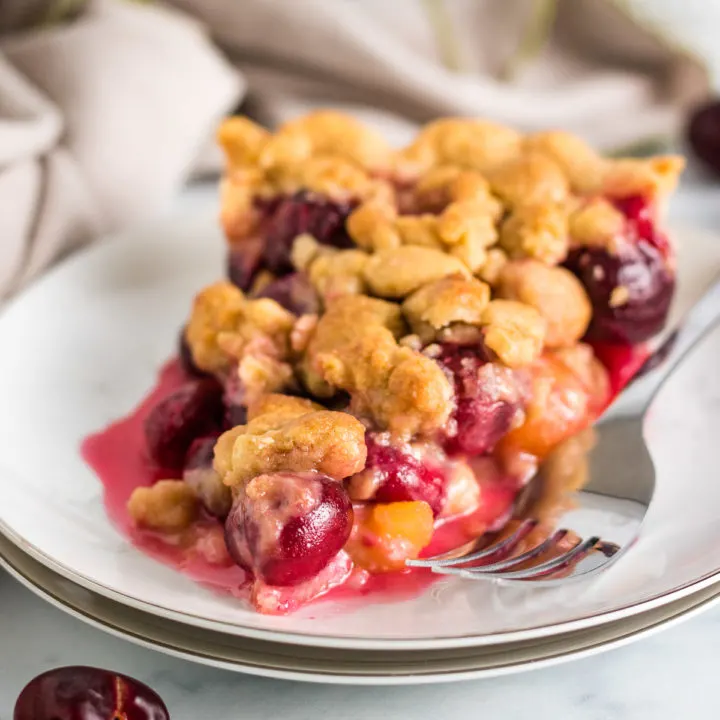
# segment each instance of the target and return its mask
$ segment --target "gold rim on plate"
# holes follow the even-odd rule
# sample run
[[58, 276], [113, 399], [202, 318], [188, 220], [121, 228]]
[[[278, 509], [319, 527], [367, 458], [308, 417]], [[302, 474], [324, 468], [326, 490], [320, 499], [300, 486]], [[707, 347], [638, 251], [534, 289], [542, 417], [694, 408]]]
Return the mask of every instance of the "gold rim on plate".
[[100, 629], [140, 645], [184, 659], [228, 670], [271, 677], [314, 682], [360, 684], [400, 684], [440, 682], [495, 676], [544, 667], [584, 657], [624, 645], [706, 610], [720, 600], [720, 582], [664, 606], [601, 626], [567, 633], [542, 640], [513, 642], [499, 646], [423, 651], [338, 650], [250, 639], [197, 628], [154, 616], [97, 595], [55, 573], [0, 536], [0, 565], [29, 589], [58, 608]]

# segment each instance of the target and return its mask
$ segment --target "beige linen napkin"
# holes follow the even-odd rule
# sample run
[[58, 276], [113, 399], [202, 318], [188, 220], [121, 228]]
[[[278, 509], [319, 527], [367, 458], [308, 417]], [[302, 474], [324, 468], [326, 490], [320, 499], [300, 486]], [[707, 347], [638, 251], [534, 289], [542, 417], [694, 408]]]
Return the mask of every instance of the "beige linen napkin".
[[[699, 61], [638, 24], [613, 0], [169, 0], [175, 8], [130, 0], [3, 0], [0, 8], [0, 104], [0, 230], [0, 297], [14, 291], [63, 252], [107, 231], [131, 223], [165, 203], [194, 170], [217, 170], [217, 155], [205, 153], [218, 118], [235, 107], [247, 88], [246, 109], [271, 125], [314, 107], [334, 106], [348, 110], [380, 128], [399, 144], [408, 140], [418, 123], [446, 114], [487, 116], [528, 130], [565, 127], [606, 148], [675, 132], [686, 107], [707, 93], [707, 78]], [[38, 28], [39, 19], [65, 15], [64, 22]]]
[[[190, 171], [201, 148], [224, 113], [234, 106], [244, 85], [240, 77], [217, 51], [200, 25], [177, 12], [109, 0], [95, 0], [76, 19], [61, 26], [8, 35], [0, 40], [0, 298], [14, 291], [60, 255], [89, 240], [157, 210], [178, 190]], [[2, 13], [10, 7], [2, 3]]]

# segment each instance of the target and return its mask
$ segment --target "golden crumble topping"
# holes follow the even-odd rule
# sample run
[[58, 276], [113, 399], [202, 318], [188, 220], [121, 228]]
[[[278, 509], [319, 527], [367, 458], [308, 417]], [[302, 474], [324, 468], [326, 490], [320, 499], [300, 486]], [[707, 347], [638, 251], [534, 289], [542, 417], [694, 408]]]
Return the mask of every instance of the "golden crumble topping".
[[414, 190], [416, 204], [423, 210], [429, 212], [440, 212], [451, 203], [470, 201], [486, 207], [486, 212], [496, 223], [502, 213], [502, 204], [491, 192], [489, 182], [483, 175], [476, 171], [464, 169], [456, 165], [441, 165], [431, 169], [419, 178]]
[[253, 354], [247, 353], [240, 359], [237, 369], [237, 374], [244, 391], [245, 402], [252, 402], [255, 398], [260, 397], [268, 393], [274, 393], [282, 390], [292, 388], [294, 384], [294, 372], [292, 367], [289, 363], [281, 361], [274, 357], [261, 353]]
[[[287, 123], [272, 134], [244, 117], [227, 119], [217, 133], [229, 163], [221, 185], [221, 220], [230, 242], [256, 242], [262, 219], [256, 200], [303, 190], [355, 205], [347, 220], [346, 230], [359, 249], [372, 253], [391, 250], [407, 245], [439, 251], [463, 264], [467, 270], [493, 284], [503, 257], [500, 248], [513, 259], [535, 258], [551, 266], [563, 262], [570, 241], [577, 244], [610, 244], [624, 217], [601, 197], [646, 196], [659, 202], [675, 187], [684, 160], [671, 156], [648, 159], [610, 159], [602, 157], [579, 137], [557, 130], [526, 135], [489, 121], [464, 118], [441, 119], [424, 127], [408, 147], [394, 151], [381, 136], [347, 115], [326, 109]], [[315, 283], [324, 295], [366, 292], [367, 277], [347, 268], [364, 262], [357, 254], [334, 257], [325, 256], [314, 271]], [[380, 290], [384, 297], [399, 297]]]
[[265, 172], [273, 190], [289, 194], [304, 189], [312, 191], [338, 199], [367, 198], [379, 198], [389, 202], [392, 196], [392, 192], [388, 184], [371, 178], [365, 171], [348, 161], [334, 157], [319, 156], [310, 158], [298, 164], [280, 165]]
[[346, 296], [333, 302], [319, 321], [306, 351], [304, 365], [312, 390], [321, 389], [320, 395], [331, 393], [335, 387], [351, 394], [353, 410], [360, 416], [370, 417], [378, 426], [399, 435], [426, 433], [443, 425], [449, 415], [453, 389], [437, 363], [410, 348], [400, 346], [396, 338], [402, 334], [402, 321], [399, 305], [362, 296]]
[[427, 345], [437, 338], [437, 331], [456, 323], [475, 326], [481, 326], [484, 311], [490, 300], [490, 288], [480, 280], [455, 277], [448, 277], [424, 285], [405, 300], [402, 307], [406, 318], [413, 332]]
[[306, 398], [276, 394], [271, 394], [259, 399], [248, 406], [248, 422], [252, 424], [253, 430], [260, 433], [273, 428], [287, 421], [301, 416], [313, 411], [324, 410], [322, 406]]
[[558, 205], [567, 200], [569, 192], [569, 183], [560, 166], [554, 160], [540, 153], [527, 153], [499, 166], [488, 176], [492, 190], [508, 207], [513, 208], [525, 205]]
[[262, 195], [264, 191], [263, 175], [260, 170], [252, 169], [246, 170], [228, 171], [220, 182], [220, 222], [229, 243], [242, 241], [251, 236], [259, 221], [259, 216], [254, 207], [254, 200]]
[[486, 346], [495, 352], [501, 362], [510, 367], [516, 367], [532, 363], [540, 354], [543, 347], [547, 323], [537, 310], [529, 305], [512, 300], [499, 299], [490, 301], [483, 313], [484, 338]]
[[227, 371], [232, 364], [241, 360], [248, 355], [261, 355], [279, 359], [286, 357], [289, 346], [289, 335], [295, 319], [293, 315], [271, 299], [248, 300], [241, 291], [229, 282], [218, 282], [206, 288], [196, 296], [185, 334], [194, 362], [199, 368], [208, 372], [219, 373]]
[[567, 254], [569, 244], [568, 221], [568, 214], [566, 206], [557, 204], [529, 203], [515, 208], [503, 223], [500, 232], [500, 245], [511, 258], [533, 258], [553, 266], [563, 261]]
[[414, 142], [399, 155], [398, 163], [402, 173], [418, 174], [438, 165], [454, 165], [483, 172], [493, 169], [513, 158], [520, 152], [522, 138], [518, 132], [502, 125], [487, 121], [461, 118], [447, 118], [430, 123], [421, 130]]
[[611, 252], [615, 251], [626, 226], [626, 220], [623, 214], [609, 201], [599, 196], [582, 203], [569, 215], [569, 233], [574, 244], [586, 246], [595, 246], [608, 248]]
[[363, 203], [350, 214], [347, 225], [350, 236], [360, 247], [372, 252], [395, 250], [402, 245], [423, 247], [444, 252], [459, 259], [472, 272], [478, 271], [486, 259], [486, 249], [497, 242], [495, 206], [481, 200], [468, 199], [455, 201], [447, 205], [440, 214], [427, 213], [398, 216], [395, 209], [376, 201]]
[[364, 269], [365, 280], [371, 292], [375, 295], [386, 298], [403, 298], [426, 283], [451, 275], [468, 276], [470, 272], [462, 261], [445, 253], [438, 249], [409, 245], [380, 251], [371, 255]]
[[596, 192], [601, 189], [602, 180], [609, 161], [602, 157], [584, 141], [580, 138], [564, 131], [547, 131], [529, 135], [524, 139], [523, 147], [526, 151], [543, 154], [553, 159], [562, 169], [573, 191], [582, 194]]
[[500, 297], [519, 301], [535, 308], [546, 321], [545, 346], [551, 348], [565, 347], [574, 344], [585, 334], [592, 315], [592, 306], [583, 286], [572, 273], [562, 267], [549, 267], [535, 260], [520, 260], [508, 262], [501, 271], [497, 288]]
[[496, 284], [500, 276], [503, 267], [508, 261], [507, 253], [501, 247], [492, 247], [487, 252], [485, 261], [476, 274], [482, 280], [492, 286]]
[[402, 242], [399, 233], [396, 228], [397, 213], [395, 208], [387, 204], [375, 201], [360, 204], [348, 217], [346, 225], [348, 233], [353, 240], [359, 247], [369, 251], [398, 247]]
[[161, 480], [149, 487], [139, 487], [134, 490], [128, 502], [128, 511], [134, 522], [138, 527], [170, 533], [180, 532], [189, 526], [197, 516], [199, 509], [198, 499], [190, 485], [180, 480]]
[[316, 471], [340, 480], [362, 469], [365, 465], [366, 451], [364, 438], [365, 426], [348, 413], [327, 411], [306, 400], [286, 396], [270, 395], [249, 409], [248, 425], [233, 428], [222, 435], [215, 447], [214, 467], [228, 487], [240, 487], [257, 475], [285, 470], [302, 471]]
[[226, 119], [220, 126], [217, 135], [217, 140], [225, 153], [230, 167], [251, 167], [258, 164], [261, 153], [272, 136], [270, 132], [243, 116], [237, 116]]
[[685, 160], [678, 156], [661, 156], [645, 159], [621, 159], [613, 161], [608, 165], [603, 180], [603, 191], [611, 197], [622, 197], [634, 195], [641, 195], [653, 198], [657, 197], [662, 199], [676, 189], [678, 179], [685, 165]]
[[319, 294], [326, 302], [342, 295], [363, 293], [366, 289], [366, 283], [364, 279], [364, 271], [369, 259], [368, 254], [360, 250], [340, 250], [319, 244], [311, 235], [301, 235], [296, 238], [292, 249], [291, 258], [296, 269], [304, 271]]
[[263, 150], [260, 163], [267, 167], [285, 163], [290, 157], [295, 162], [305, 160], [311, 156], [324, 155], [344, 158], [361, 167], [377, 171], [388, 169], [391, 157], [391, 149], [384, 137], [365, 126], [357, 120], [343, 113], [327, 110], [319, 110], [297, 119], [284, 123], [269, 141]]
[[[308, 305], [308, 315], [294, 316], [272, 300], [252, 298], [276, 276], [261, 270], [246, 295], [225, 282], [214, 285], [199, 294], [185, 333], [194, 360], [201, 369], [218, 374], [237, 373], [251, 406], [248, 424], [224, 433], [217, 445], [215, 466], [231, 486], [241, 484], [252, 474], [287, 469], [319, 469], [339, 478], [349, 465], [362, 424], [343, 426], [340, 415], [359, 418], [368, 427], [406, 438], [430, 436], [446, 424], [454, 402], [452, 382], [430, 356], [434, 343], [484, 344], [504, 371], [533, 363], [542, 353], [558, 355], [586, 383], [606, 389], [607, 377], [589, 347], [579, 342], [590, 325], [592, 306], [581, 282], [561, 265], [576, 245], [602, 246], [614, 253], [632, 224], [614, 200], [640, 195], [648, 201], [651, 213], [674, 186], [684, 163], [680, 158], [614, 159], [603, 157], [577, 136], [554, 130], [525, 135], [490, 121], [452, 117], [427, 124], [407, 147], [395, 150], [373, 131], [337, 111], [317, 111], [270, 132], [241, 117], [225, 121], [217, 134], [228, 160], [222, 184], [222, 221], [232, 246], [264, 242], [264, 222], [276, 222], [275, 209], [300, 190], [307, 194], [310, 215], [326, 202], [343, 224], [340, 238], [313, 215], [303, 226], [302, 195], [295, 206], [279, 221], [292, 268], [318, 292], [321, 309]], [[334, 402], [348, 402], [347, 413], [334, 413], [304, 400], [273, 394], [289, 389]], [[627, 303], [628, 289], [620, 287], [610, 293], [610, 305]], [[336, 424], [340, 449], [327, 438]], [[293, 445], [304, 448], [305, 458], [293, 455]]]

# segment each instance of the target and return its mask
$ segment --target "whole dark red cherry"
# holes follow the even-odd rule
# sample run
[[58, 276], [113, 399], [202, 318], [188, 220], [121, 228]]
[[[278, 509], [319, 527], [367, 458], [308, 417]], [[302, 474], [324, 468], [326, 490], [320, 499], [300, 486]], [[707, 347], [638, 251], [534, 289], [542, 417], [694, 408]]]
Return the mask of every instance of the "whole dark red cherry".
[[222, 387], [217, 381], [211, 378], [190, 381], [160, 401], [150, 412], [145, 420], [144, 427], [146, 445], [150, 458], [158, 467], [171, 471], [182, 470], [187, 452], [192, 442], [198, 437], [215, 433], [221, 428], [224, 411], [222, 400]]
[[124, 675], [90, 667], [77, 666], [54, 669], [35, 678], [23, 689], [16, 703], [13, 720], [169, 720], [169, 712], [159, 695], [145, 684]]
[[511, 427], [521, 409], [520, 394], [513, 371], [489, 362], [484, 348], [478, 345], [466, 346], [446, 344], [437, 360], [451, 377], [454, 385], [456, 406], [448, 424], [444, 445], [447, 452], [452, 455], [480, 455], [490, 452]]
[[720, 175], [720, 100], [712, 100], [697, 108], [692, 112], [687, 130], [687, 135], [689, 143], [696, 156], [708, 167], [716, 173]]
[[315, 473], [294, 473], [286, 472], [257, 476], [245, 486], [243, 495], [236, 501], [226, 521], [225, 536], [228, 549], [235, 562], [269, 585], [278, 586], [298, 585], [319, 573], [342, 548], [349, 537], [353, 521], [353, 509], [349, 498], [341, 483], [327, 476]]
[[649, 243], [641, 240], [634, 243], [628, 243], [618, 252], [612, 254], [600, 247], [582, 247], [571, 250], [565, 264], [583, 283], [593, 306], [593, 316], [586, 335], [586, 340], [635, 344], [649, 339], [663, 328], [674, 293], [675, 283], [674, 276], [667, 266], [661, 251]]

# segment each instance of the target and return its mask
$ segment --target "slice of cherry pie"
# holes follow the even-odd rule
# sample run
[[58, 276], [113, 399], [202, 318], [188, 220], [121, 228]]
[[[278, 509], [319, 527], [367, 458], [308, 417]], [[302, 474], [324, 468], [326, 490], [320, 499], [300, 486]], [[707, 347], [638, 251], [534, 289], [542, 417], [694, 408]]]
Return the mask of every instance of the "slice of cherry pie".
[[[181, 339], [186, 383], [158, 403], [145, 420], [146, 447], [160, 481], [134, 490], [128, 507], [135, 524], [176, 544], [178, 536], [207, 543], [206, 531], [222, 523], [230, 560], [248, 572], [255, 606], [262, 612], [288, 612], [344, 583], [356, 584], [373, 575], [404, 572], [406, 559], [460, 545], [486, 532], [509, 533], [515, 499], [533, 478], [544, 477], [542, 497], [534, 501], [548, 522], [585, 480], [591, 423], [643, 361], [643, 343], [663, 327], [674, 290], [674, 255], [658, 218], [684, 164], [676, 157], [613, 160], [601, 157], [576, 137], [559, 131], [527, 135], [489, 122], [448, 118], [428, 124], [409, 147], [394, 151], [377, 134], [346, 115], [325, 110], [290, 122], [273, 134], [242, 117], [225, 121], [218, 135], [228, 161], [222, 184], [222, 224], [228, 240], [228, 276], [198, 293]], [[541, 527], [525, 543], [542, 541]]]

